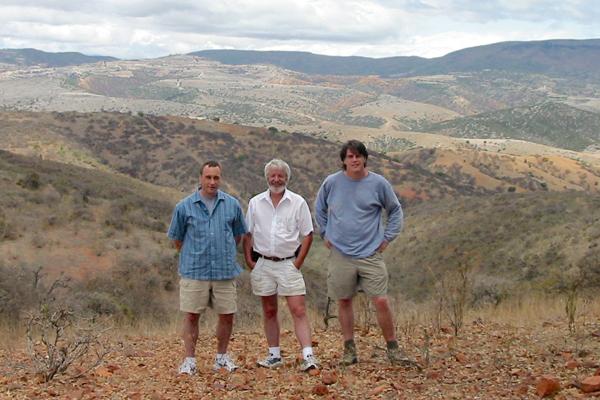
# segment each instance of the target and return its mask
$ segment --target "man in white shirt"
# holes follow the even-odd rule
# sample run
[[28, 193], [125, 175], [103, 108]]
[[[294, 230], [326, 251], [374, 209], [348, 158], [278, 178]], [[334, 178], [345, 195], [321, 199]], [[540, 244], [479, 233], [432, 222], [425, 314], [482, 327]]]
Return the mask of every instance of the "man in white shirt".
[[[285, 296], [294, 324], [296, 336], [302, 348], [303, 358], [301, 369], [305, 371], [318, 367], [317, 361], [313, 353], [309, 320], [306, 314], [305, 299], [306, 290], [304, 280], [300, 270], [312, 243], [313, 228], [311, 216], [307, 203], [303, 198], [286, 187], [291, 175], [289, 165], [282, 160], [274, 159], [267, 163], [264, 170], [269, 188], [250, 200], [246, 217], [248, 232], [244, 238], [244, 253], [246, 262], [251, 271], [251, 281], [253, 293], [261, 297], [265, 332], [270, 354], [263, 360], [258, 361], [258, 365], [269, 368], [275, 368], [283, 365], [279, 343], [280, 328], [277, 315], [278, 309], [278, 296]], [[258, 253], [258, 260], [253, 261], [252, 252]]]

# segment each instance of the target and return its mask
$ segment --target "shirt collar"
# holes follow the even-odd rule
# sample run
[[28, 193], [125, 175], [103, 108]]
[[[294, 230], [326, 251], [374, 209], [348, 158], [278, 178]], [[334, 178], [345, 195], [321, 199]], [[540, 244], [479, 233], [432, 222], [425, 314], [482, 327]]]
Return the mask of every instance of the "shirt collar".
[[[200, 188], [198, 188], [194, 193], [192, 199], [192, 201], [195, 203], [200, 202], [203, 200], [202, 199], [199, 192], [200, 192]], [[224, 199], [224, 195], [222, 191], [221, 190], [217, 190], [217, 195], [215, 199], [217, 201], [219, 200]]]
[[[270, 191], [268, 188], [266, 191], [261, 193], [260, 195], [261, 197], [260, 198], [261, 200], [265, 200], [271, 203], [272, 203], [270, 196]], [[280, 203], [287, 199], [287, 200], [291, 201], [291, 197], [289, 189], [286, 187], [282, 198], [280, 201]]]

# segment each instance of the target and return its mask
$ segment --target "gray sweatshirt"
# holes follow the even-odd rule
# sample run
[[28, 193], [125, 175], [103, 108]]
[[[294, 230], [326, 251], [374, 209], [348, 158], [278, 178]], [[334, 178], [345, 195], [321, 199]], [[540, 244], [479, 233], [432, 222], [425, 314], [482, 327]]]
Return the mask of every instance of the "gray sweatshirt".
[[[356, 180], [346, 176], [344, 172], [340, 171], [329, 176], [325, 179], [318, 192], [315, 205], [317, 223], [322, 237], [330, 241], [341, 253], [353, 258], [364, 258], [374, 254], [385, 238], [389, 243], [398, 235], [402, 228], [403, 216], [402, 208], [389, 182], [381, 175], [371, 172], [366, 177]], [[387, 224], [383, 227], [382, 214], [384, 208], [387, 213]]]

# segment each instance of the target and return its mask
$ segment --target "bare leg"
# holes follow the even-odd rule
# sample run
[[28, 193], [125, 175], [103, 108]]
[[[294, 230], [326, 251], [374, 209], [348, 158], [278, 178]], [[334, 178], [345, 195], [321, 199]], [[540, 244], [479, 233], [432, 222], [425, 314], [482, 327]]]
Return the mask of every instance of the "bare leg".
[[395, 341], [396, 339], [395, 331], [391, 308], [387, 296], [379, 296], [371, 298], [374, 306], [375, 306], [377, 318], [380, 327], [382, 331], [383, 336], [386, 342]]
[[219, 314], [216, 332], [217, 342], [217, 353], [222, 354], [226, 353], [229, 341], [231, 336], [233, 325], [233, 320], [234, 314]]
[[279, 342], [280, 330], [278, 318], [278, 299], [276, 294], [271, 296], [262, 296], [261, 299], [263, 311], [263, 317], [264, 329], [267, 341], [269, 347], [279, 347]]
[[305, 295], [299, 295], [295, 296], [291, 296], [285, 297], [294, 322], [295, 333], [302, 348], [308, 347], [312, 346], [310, 326], [308, 318], [306, 314], [305, 299]]
[[198, 337], [199, 332], [198, 327], [199, 314], [189, 313], [185, 313], [183, 321], [182, 333], [182, 337], [184, 344], [185, 357], [195, 357], [195, 349]]
[[338, 317], [343, 335], [344, 341], [352, 340], [354, 336], [354, 320], [352, 298], [347, 299], [338, 299]]

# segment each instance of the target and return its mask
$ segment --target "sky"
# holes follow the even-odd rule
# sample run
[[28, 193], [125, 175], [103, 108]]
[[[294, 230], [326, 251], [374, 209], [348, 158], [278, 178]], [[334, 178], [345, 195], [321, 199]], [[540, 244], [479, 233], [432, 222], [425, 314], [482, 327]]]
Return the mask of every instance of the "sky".
[[438, 57], [459, 49], [504, 41], [521, 41], [555, 39], [583, 39], [600, 38], [600, 5], [594, 0], [361, 0], [354, 1], [336, 0], [107, 0], [84, 1], [64, 0], [0, 0], [0, 48], [33, 48], [52, 52], [75, 51], [90, 55], [107, 55], [125, 59], [158, 57], [207, 49], [273, 50], [307, 51], [325, 55], [380, 57], [405, 56]]

